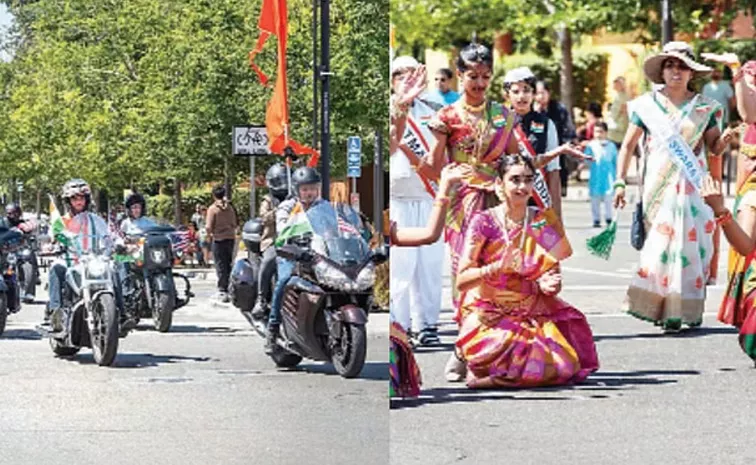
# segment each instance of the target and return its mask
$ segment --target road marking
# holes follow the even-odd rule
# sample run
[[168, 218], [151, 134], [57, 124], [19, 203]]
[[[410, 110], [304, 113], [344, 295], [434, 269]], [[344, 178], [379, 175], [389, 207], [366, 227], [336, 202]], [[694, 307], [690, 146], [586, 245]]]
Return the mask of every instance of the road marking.
[[[562, 289], [562, 292], [579, 291], [619, 291], [626, 290], [629, 286], [628, 284], [622, 285], [577, 285], [565, 284]], [[712, 290], [722, 290], [726, 289], [726, 285], [722, 284], [720, 285], [708, 286], [707, 289]]]
[[567, 271], [586, 274], [590, 274], [600, 276], [615, 277], [619, 278], [628, 279], [632, 278], [632, 274], [619, 273], [615, 272], [603, 271], [587, 269], [568, 267], [561, 267], [562, 271]]

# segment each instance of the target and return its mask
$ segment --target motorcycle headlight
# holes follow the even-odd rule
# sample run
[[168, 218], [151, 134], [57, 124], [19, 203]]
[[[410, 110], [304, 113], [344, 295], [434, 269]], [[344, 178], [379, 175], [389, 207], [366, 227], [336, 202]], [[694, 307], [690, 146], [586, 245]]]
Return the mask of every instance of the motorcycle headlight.
[[318, 261], [313, 268], [316, 278], [321, 282], [327, 286], [340, 289], [351, 290], [352, 281], [344, 273], [328, 263], [324, 261]]
[[152, 262], [156, 265], [160, 266], [164, 266], [168, 264], [168, 260], [169, 258], [167, 253], [165, 249], [152, 249], [150, 252], [150, 257]]
[[104, 261], [100, 260], [93, 260], [88, 263], [86, 269], [88, 279], [102, 279], [106, 277], [107, 271], [107, 265]]
[[374, 286], [375, 278], [375, 265], [370, 261], [360, 272], [356, 280], [357, 290], [364, 290]]

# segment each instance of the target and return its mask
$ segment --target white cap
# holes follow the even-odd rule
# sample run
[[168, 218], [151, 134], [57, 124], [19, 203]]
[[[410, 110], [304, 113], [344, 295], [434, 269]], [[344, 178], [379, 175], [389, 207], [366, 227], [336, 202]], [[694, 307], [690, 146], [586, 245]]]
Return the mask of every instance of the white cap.
[[528, 79], [535, 79], [536, 77], [531, 70], [527, 67], [520, 67], [511, 70], [507, 72], [504, 78], [504, 84], [510, 84], [524, 81]]
[[407, 69], [413, 69], [418, 67], [419, 63], [416, 59], [410, 56], [400, 56], [393, 61], [391, 70], [392, 74], [400, 70]]

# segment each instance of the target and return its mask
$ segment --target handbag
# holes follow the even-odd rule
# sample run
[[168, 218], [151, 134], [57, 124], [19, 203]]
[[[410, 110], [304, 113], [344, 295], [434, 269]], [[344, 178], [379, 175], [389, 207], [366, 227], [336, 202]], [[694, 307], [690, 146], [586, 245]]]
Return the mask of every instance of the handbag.
[[632, 247], [639, 251], [642, 249], [646, 238], [646, 233], [643, 215], [643, 204], [642, 200], [639, 200], [636, 205], [635, 211], [633, 213], [631, 229], [631, 243]]
[[646, 165], [643, 150], [640, 150], [641, 158], [643, 165], [642, 173], [638, 183], [638, 201], [632, 217], [632, 222], [630, 230], [631, 236], [630, 240], [632, 247], [639, 251], [642, 249], [646, 239], [646, 233], [643, 210], [642, 187], [646, 172]]

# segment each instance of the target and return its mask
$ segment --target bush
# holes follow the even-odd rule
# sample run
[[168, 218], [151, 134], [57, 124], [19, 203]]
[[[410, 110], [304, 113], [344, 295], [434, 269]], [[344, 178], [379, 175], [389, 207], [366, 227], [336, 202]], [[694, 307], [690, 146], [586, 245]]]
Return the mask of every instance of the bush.
[[[602, 105], [606, 100], [609, 55], [590, 52], [575, 52], [573, 56], [574, 86], [573, 105], [582, 109], [586, 108], [589, 102], [597, 102]], [[489, 93], [491, 98], [498, 101], [503, 100], [503, 78], [508, 70], [524, 66], [528, 66], [538, 78], [547, 82], [550, 86], [553, 99], [560, 100], [560, 76], [561, 64], [560, 57], [550, 58], [545, 58], [530, 54], [506, 56], [495, 66], [493, 81]]]

